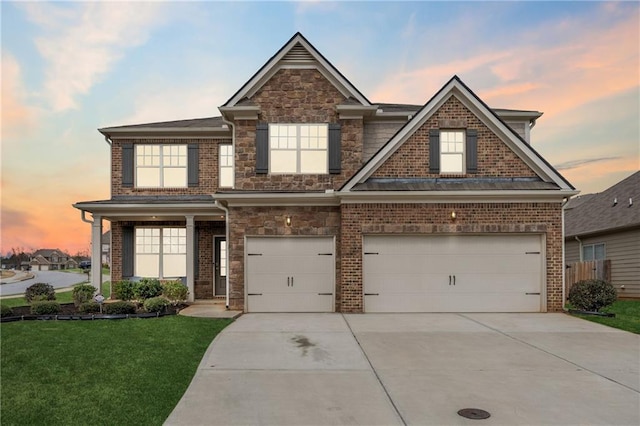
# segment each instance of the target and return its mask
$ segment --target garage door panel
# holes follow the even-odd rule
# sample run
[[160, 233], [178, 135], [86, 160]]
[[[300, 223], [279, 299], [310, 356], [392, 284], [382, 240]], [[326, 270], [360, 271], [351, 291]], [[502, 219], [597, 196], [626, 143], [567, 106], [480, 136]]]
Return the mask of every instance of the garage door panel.
[[333, 237], [248, 237], [247, 242], [247, 310], [251, 312], [332, 312], [334, 307], [335, 261]]
[[364, 253], [375, 252], [376, 256], [364, 254], [363, 273], [366, 312], [539, 312], [541, 308], [541, 296], [543, 261], [541, 250], [541, 237], [537, 235], [502, 235], [454, 235], [422, 236], [364, 236]]

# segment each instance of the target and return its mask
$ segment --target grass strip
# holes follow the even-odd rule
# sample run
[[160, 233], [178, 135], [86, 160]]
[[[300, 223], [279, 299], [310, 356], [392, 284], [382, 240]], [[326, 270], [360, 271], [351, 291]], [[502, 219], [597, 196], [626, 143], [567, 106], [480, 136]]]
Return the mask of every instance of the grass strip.
[[155, 319], [138, 319], [111, 321], [37, 321], [6, 323], [1, 325], [1, 374], [2, 387], [0, 416], [3, 425], [33, 424], [62, 425], [128, 424], [149, 425], [161, 425], [173, 409], [187, 388], [206, 349], [216, 335], [233, 320], [207, 319], [176, 316]]
[[600, 310], [603, 312], [614, 313], [617, 315], [613, 318], [585, 315], [575, 315], [583, 319], [602, 324], [634, 333], [640, 334], [640, 300], [618, 300], [608, 307]]

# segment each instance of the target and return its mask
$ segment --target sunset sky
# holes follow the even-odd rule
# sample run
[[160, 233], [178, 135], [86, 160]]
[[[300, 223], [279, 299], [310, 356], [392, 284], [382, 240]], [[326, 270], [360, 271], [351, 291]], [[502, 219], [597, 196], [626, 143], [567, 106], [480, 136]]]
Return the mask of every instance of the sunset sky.
[[640, 2], [302, 2], [1, 2], [2, 35], [1, 222], [0, 249], [4, 254], [12, 248], [61, 248], [73, 254], [90, 248], [90, 225], [82, 222], [73, 202], [110, 198], [109, 147], [96, 129], [107, 126], [214, 116], [220, 115], [217, 108], [229, 98], [298, 30], [371, 101], [423, 104], [455, 73], [491, 107], [536, 110], [544, 112], [532, 132], [532, 145], [583, 193], [600, 192], [640, 168]]

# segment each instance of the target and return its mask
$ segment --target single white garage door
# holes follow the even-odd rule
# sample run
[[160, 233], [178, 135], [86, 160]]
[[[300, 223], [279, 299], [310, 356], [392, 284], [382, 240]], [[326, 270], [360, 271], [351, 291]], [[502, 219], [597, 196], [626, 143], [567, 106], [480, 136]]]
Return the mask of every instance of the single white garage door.
[[247, 300], [247, 312], [332, 312], [334, 308], [335, 264], [333, 237], [248, 237], [246, 248]]
[[543, 279], [542, 237], [538, 235], [498, 235], [458, 236], [441, 235], [437, 236], [364, 236], [364, 312], [540, 312], [542, 308], [541, 298]]

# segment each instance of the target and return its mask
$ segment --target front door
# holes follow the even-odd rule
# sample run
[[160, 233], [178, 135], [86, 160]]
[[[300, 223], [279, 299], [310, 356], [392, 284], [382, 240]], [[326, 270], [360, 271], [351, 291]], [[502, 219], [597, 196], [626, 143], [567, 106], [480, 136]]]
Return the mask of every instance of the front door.
[[214, 237], [214, 249], [215, 253], [214, 268], [215, 292], [215, 296], [222, 296], [226, 295], [227, 256], [227, 246], [225, 237]]

